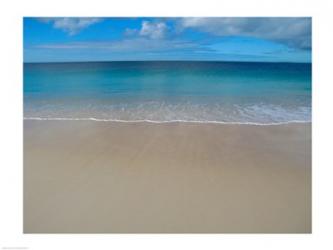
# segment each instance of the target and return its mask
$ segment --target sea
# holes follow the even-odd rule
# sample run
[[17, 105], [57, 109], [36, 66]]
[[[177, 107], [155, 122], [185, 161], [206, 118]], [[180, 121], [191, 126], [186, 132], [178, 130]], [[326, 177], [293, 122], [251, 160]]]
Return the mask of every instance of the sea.
[[131, 122], [154, 122], [158, 123], [169, 122], [226, 123], [267, 125], [300, 122], [311, 122], [311, 118], [312, 68], [311, 63], [276, 63], [244, 62], [170, 61], [119, 61], [115, 62], [77, 62], [55, 63], [23, 63], [24, 120], [85, 120]]

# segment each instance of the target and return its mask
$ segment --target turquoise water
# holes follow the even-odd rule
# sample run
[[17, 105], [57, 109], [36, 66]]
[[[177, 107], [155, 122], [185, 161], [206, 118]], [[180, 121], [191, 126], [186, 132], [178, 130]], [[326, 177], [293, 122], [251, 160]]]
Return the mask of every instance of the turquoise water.
[[24, 118], [29, 119], [89, 119], [133, 121], [149, 120], [158, 122], [175, 121], [221, 122], [254, 123], [279, 123], [296, 121], [305, 122], [311, 121], [311, 64], [283, 63], [210, 62], [209, 62], [111, 62], [61, 63], [24, 63]]

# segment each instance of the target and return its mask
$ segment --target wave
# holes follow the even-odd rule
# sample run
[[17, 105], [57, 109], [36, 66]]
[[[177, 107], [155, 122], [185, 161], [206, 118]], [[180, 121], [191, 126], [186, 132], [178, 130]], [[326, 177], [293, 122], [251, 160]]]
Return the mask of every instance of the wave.
[[22, 119], [26, 120], [49, 121], [88, 121], [105, 122], [109, 122], [132, 123], [153, 123], [157, 124], [172, 123], [183, 123], [206, 124], [213, 124], [246, 125], [266, 126], [271, 125], [279, 125], [299, 123], [311, 123], [311, 121], [295, 120], [280, 122], [263, 123], [251, 122], [234, 122], [218, 121], [214, 121], [206, 120], [208, 121], [196, 120], [141, 120], [130, 120], [108, 119], [103, 119], [91, 117], [84, 118], [62, 117], [25, 117]]
[[133, 103], [119, 103], [115, 104], [109, 103], [104, 104], [86, 103], [66, 105], [62, 104], [38, 104], [25, 106], [24, 117], [31, 120], [77, 120], [75, 121], [85, 120], [111, 122], [129, 122], [136, 123], [140, 122], [159, 123], [203, 123], [226, 124], [274, 125], [293, 123], [302, 123], [311, 121], [311, 106], [299, 105], [294, 105], [286, 106], [262, 103], [248, 104], [220, 103], [199, 103], [181, 102], [177, 103], [163, 102], [135, 102]]

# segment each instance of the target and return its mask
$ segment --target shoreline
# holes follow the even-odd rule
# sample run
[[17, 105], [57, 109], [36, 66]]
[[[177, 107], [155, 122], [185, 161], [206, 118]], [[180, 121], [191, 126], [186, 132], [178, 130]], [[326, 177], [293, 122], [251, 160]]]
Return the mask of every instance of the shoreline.
[[300, 121], [296, 120], [280, 122], [261, 123], [257, 122], [238, 122], [216, 121], [211, 121], [189, 120], [151, 120], [147, 119], [137, 120], [132, 120], [110, 119], [106, 119], [90, 117], [86, 118], [56, 117], [24, 117], [23, 120], [26, 121], [89, 121], [104, 122], [135, 123], [141, 123], [164, 124], [182, 123], [187, 124], [211, 124], [234, 125], [242, 125], [265, 126], [283, 125], [292, 124], [312, 124], [312, 121]]

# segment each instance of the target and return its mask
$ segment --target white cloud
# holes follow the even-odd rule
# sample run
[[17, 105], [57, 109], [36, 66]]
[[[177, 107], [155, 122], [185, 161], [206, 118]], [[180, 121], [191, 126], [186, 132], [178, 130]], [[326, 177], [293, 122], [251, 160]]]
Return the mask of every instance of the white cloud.
[[38, 20], [42, 21], [43, 22], [52, 22], [54, 28], [59, 29], [69, 34], [70, 35], [74, 35], [80, 32], [81, 30], [101, 21], [103, 19], [99, 18], [83, 18], [85, 17], [79, 18], [64, 17], [62, 18], [39, 18]]
[[311, 18], [294, 17], [273, 17], [269, 18], [265, 17], [246, 17], [218, 18], [204, 18], [192, 17], [190, 18], [182, 18], [179, 23], [180, 29], [193, 28], [219, 36], [230, 36], [239, 35], [256, 37], [286, 44], [287, 46], [303, 49], [311, 49]]
[[165, 23], [161, 22], [155, 23], [147, 21], [143, 21], [142, 24], [141, 28], [139, 32], [140, 35], [148, 37], [152, 39], [160, 39], [164, 38], [165, 35], [167, 30], [167, 26]]

